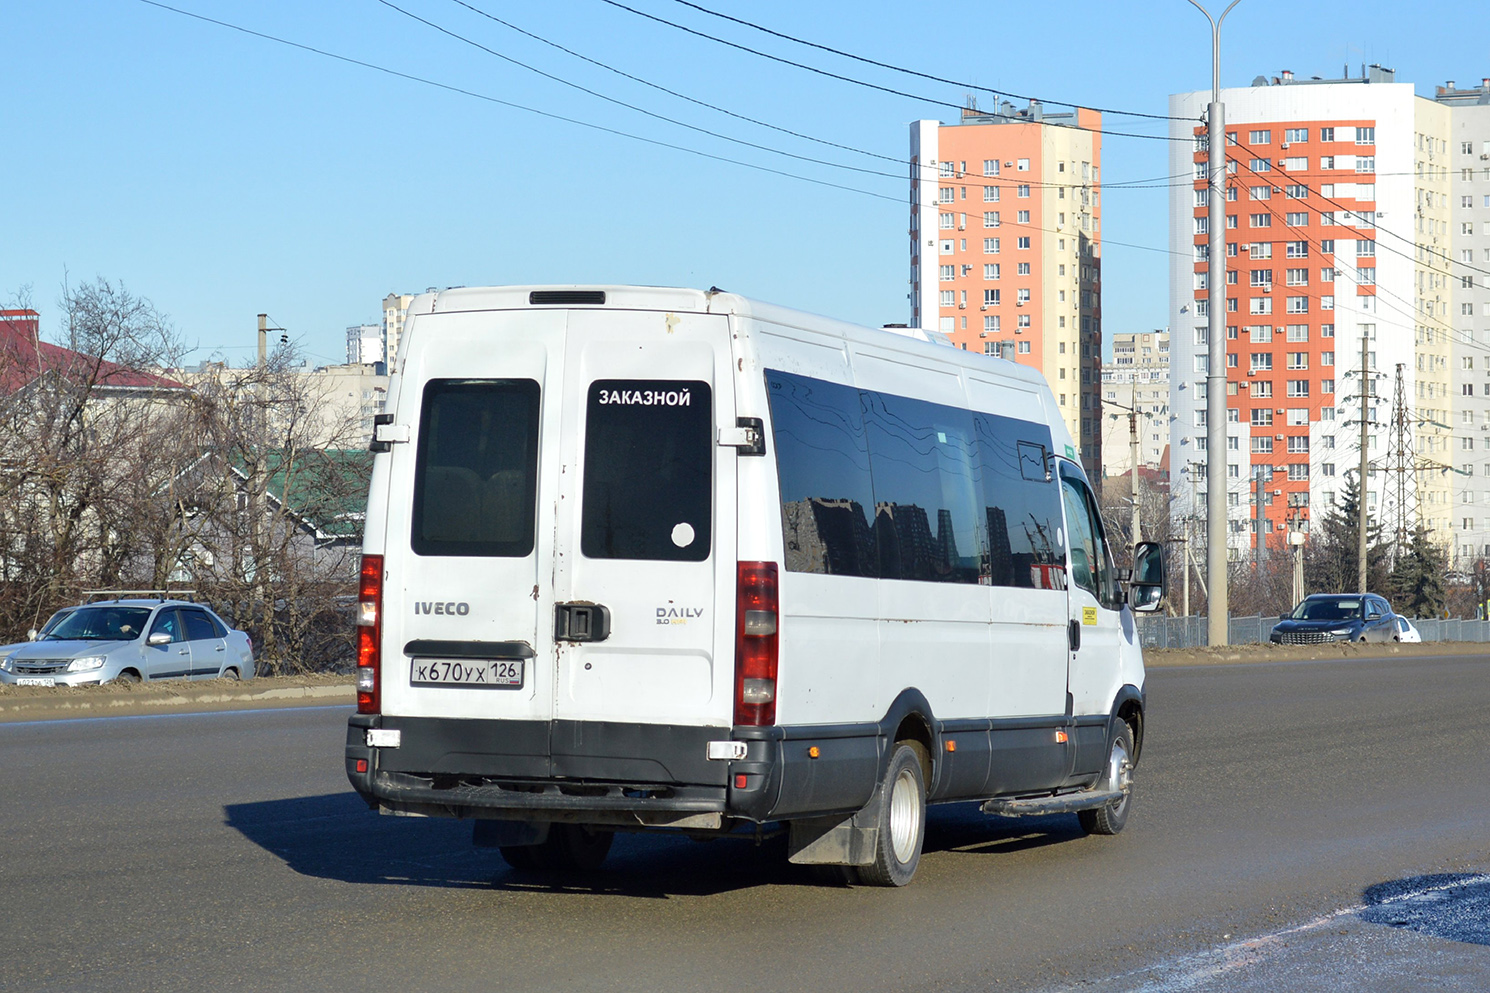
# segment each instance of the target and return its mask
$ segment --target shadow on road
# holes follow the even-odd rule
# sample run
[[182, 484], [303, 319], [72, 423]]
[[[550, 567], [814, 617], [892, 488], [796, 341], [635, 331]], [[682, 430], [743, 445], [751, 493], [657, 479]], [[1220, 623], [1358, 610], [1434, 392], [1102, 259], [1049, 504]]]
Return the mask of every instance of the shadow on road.
[[1453, 941], [1490, 946], [1490, 876], [1479, 874], [1433, 874], [1410, 877], [1374, 885], [1363, 893], [1364, 908], [1359, 915], [1363, 920]]
[[[709, 895], [764, 885], [843, 886], [845, 875], [838, 867], [799, 866], [787, 863], [785, 836], [777, 834], [759, 841], [745, 833], [700, 843], [672, 833], [619, 834], [604, 868], [594, 873], [531, 872], [510, 869], [495, 850], [473, 848], [470, 821], [383, 816], [371, 812], [354, 792], [230, 805], [224, 808], [226, 824], [298, 873], [313, 877], [360, 884], [500, 889], [509, 892], [610, 894], [635, 898]], [[934, 808], [930, 813], [925, 849], [928, 854], [947, 851], [998, 855], [1076, 839], [1082, 835], [1074, 817], [1052, 817], [1024, 820], [986, 817], [973, 804]]]

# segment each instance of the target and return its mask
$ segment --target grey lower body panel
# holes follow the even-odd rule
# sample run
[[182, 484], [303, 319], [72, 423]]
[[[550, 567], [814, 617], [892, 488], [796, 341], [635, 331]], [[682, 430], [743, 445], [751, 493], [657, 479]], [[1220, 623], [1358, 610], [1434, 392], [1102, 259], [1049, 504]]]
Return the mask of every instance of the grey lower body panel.
[[[734, 728], [612, 722], [484, 720], [355, 715], [349, 720], [345, 757], [349, 782], [370, 804], [395, 812], [460, 817], [699, 827], [852, 814], [865, 807], [880, 780], [892, 733], [879, 724]], [[1108, 718], [1047, 718], [939, 722], [934, 735], [932, 802], [952, 801], [1065, 789], [1089, 784], [1100, 771], [1106, 752]], [[745, 743], [745, 757], [724, 761], [707, 759], [707, 743], [724, 739]], [[398, 747], [368, 746], [368, 729], [399, 730]]]

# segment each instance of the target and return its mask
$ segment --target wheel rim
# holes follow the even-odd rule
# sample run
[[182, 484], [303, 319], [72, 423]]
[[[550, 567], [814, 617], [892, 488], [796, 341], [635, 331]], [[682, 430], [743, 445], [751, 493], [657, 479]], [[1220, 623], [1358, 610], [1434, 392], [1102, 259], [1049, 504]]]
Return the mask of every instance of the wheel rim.
[[1128, 752], [1123, 742], [1119, 740], [1114, 742], [1109, 758], [1107, 773], [1108, 789], [1124, 791], [1122, 798], [1113, 804], [1112, 809], [1120, 814], [1129, 802], [1132, 779], [1132, 767]]
[[893, 785], [890, 799], [889, 822], [891, 846], [896, 859], [903, 865], [913, 857], [920, 826], [919, 787], [915, 777], [909, 769], [902, 769], [897, 776]]

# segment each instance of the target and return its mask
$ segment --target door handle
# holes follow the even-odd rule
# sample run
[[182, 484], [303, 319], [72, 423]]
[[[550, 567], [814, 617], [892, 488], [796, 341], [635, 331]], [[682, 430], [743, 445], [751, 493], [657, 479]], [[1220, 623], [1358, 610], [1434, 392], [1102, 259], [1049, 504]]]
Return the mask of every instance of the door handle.
[[590, 603], [563, 603], [555, 605], [555, 640], [578, 642], [596, 642], [605, 640], [609, 636], [610, 618], [609, 609], [602, 605]]
[[1070, 651], [1078, 651], [1081, 646], [1081, 626], [1079, 622], [1073, 618], [1068, 621], [1068, 642]]
[[183, 648], [178, 650], [178, 655], [190, 655], [190, 648]]
[[216, 646], [215, 651], [220, 652], [225, 651], [225, 646], [221, 645]]

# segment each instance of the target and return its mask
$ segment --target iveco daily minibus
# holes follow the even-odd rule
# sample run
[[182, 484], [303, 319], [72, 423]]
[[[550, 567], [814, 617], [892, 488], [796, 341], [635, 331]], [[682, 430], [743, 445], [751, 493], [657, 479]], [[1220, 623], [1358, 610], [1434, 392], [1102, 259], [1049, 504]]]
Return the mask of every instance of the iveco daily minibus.
[[703, 836], [748, 829], [785, 830], [793, 862], [844, 865], [865, 884], [904, 885], [918, 866], [928, 803], [979, 800], [995, 814], [1074, 812], [1088, 832], [1113, 833], [1124, 827], [1144, 734], [1144, 672], [1132, 611], [1156, 608], [1165, 583], [1159, 546], [1139, 545], [1131, 574], [1115, 570], [1097, 505], [1051, 391], [1036, 370], [949, 347], [940, 335], [863, 328], [714, 291], [607, 286], [466, 288], [419, 295], [411, 306], [377, 432], [359, 595], [358, 713], [349, 720], [345, 768], [356, 790], [383, 813], [473, 818], [476, 838], [520, 867], [595, 867], [617, 831], [663, 829]]

